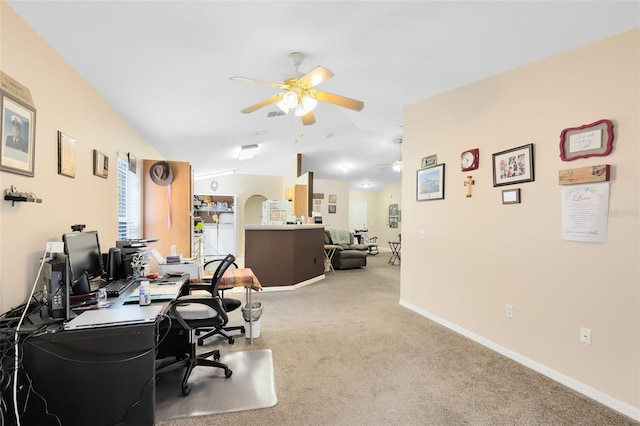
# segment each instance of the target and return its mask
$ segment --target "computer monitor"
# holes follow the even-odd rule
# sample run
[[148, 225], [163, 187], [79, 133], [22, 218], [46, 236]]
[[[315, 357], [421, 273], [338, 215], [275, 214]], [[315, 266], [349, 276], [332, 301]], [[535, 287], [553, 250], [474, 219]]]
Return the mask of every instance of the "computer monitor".
[[[73, 286], [73, 294], [76, 294], [76, 284], [81, 281], [90, 281], [101, 277], [104, 272], [104, 268], [97, 231], [90, 231], [86, 232], [75, 232], [63, 234], [64, 250], [68, 257], [71, 271], [71, 282]], [[83, 283], [78, 291], [82, 293], [90, 291]]]

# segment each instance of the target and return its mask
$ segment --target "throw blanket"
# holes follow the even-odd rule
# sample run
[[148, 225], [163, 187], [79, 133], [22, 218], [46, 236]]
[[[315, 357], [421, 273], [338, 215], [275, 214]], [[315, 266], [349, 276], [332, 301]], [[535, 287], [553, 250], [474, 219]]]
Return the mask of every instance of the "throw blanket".
[[350, 244], [350, 232], [345, 229], [329, 229], [328, 231], [330, 235], [332, 241], [334, 245], [346, 244]]

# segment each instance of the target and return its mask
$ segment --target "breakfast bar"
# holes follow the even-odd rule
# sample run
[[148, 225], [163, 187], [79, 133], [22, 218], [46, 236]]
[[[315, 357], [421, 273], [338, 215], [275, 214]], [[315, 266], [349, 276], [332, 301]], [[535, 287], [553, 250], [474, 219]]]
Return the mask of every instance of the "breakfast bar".
[[260, 281], [263, 288], [274, 287], [282, 287], [290, 289], [296, 286], [308, 284], [324, 278], [324, 225], [304, 224], [302, 225], [245, 225], [245, 266], [252, 269], [256, 276], [260, 277]]

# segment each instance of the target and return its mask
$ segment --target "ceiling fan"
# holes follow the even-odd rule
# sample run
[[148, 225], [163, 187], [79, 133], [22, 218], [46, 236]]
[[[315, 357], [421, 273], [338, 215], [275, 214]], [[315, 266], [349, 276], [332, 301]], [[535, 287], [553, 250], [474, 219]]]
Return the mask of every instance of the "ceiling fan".
[[388, 163], [378, 164], [375, 166], [384, 166], [380, 168], [380, 170], [384, 170], [390, 167], [393, 171], [400, 172], [402, 171], [402, 162], [401, 160], [397, 160], [392, 163]]
[[[400, 159], [390, 163], [376, 164], [376, 166], [383, 166], [379, 169], [382, 170], [386, 169], [390, 167], [393, 171], [397, 172], [401, 172], [403, 167], [402, 160]], [[400, 145], [401, 143], [402, 145], [402, 138], [398, 138], [395, 142]]]
[[299, 71], [299, 66], [305, 58], [304, 54], [299, 52], [292, 52], [289, 57], [295, 67], [295, 72], [286, 74], [282, 83], [277, 83], [234, 76], [231, 80], [255, 83], [276, 87], [283, 91], [258, 103], [241, 110], [242, 113], [250, 113], [270, 104], [274, 103], [286, 113], [291, 109], [295, 109], [295, 115], [300, 116], [304, 125], [310, 125], [316, 122], [313, 110], [319, 101], [331, 103], [343, 107], [358, 111], [364, 109], [364, 103], [361, 101], [315, 89], [314, 87], [335, 75], [329, 70], [321, 66], [317, 66], [305, 75]]

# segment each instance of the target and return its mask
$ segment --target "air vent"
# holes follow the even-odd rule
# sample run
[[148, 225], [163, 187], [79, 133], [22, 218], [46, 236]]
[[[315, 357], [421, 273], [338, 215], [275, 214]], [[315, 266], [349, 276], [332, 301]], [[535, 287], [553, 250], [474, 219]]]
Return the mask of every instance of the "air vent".
[[283, 111], [281, 110], [277, 110], [275, 111], [271, 111], [267, 113], [267, 116], [268, 118], [273, 117], [286, 115], [287, 114]]

